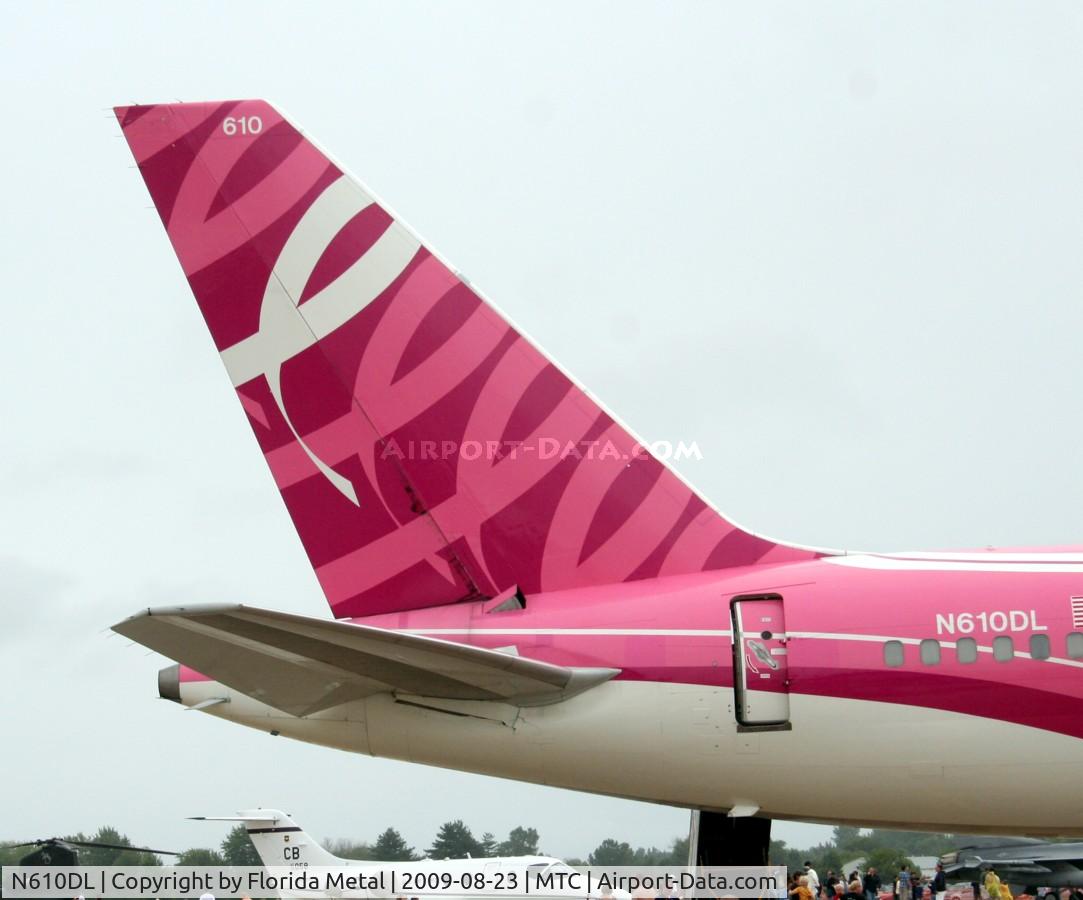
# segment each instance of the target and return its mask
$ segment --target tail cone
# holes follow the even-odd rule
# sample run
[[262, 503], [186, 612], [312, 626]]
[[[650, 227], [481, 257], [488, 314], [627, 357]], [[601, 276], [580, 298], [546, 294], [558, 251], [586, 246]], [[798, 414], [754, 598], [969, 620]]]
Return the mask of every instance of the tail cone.
[[179, 663], [159, 669], [158, 678], [158, 690], [160, 698], [180, 703], [181, 699], [180, 694]]

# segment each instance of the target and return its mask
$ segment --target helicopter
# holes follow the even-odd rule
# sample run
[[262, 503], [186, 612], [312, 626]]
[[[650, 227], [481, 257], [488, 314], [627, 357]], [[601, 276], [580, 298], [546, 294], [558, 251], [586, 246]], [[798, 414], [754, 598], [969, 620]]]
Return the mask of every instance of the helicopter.
[[3, 845], [0, 849], [15, 849], [25, 847], [37, 848], [18, 860], [17, 866], [61, 866], [70, 867], [79, 865], [79, 848], [111, 849], [121, 851], [141, 852], [162, 855], [180, 856], [179, 852], [167, 851], [102, 842], [71, 839], [67, 838], [53, 837]]

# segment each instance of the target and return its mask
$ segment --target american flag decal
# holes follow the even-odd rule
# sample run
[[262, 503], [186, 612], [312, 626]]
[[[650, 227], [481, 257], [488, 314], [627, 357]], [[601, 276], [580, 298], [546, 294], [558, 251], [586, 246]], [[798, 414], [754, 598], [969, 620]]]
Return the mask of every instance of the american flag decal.
[[1073, 629], [1083, 629], [1083, 597], [1077, 597], [1073, 596], [1070, 599]]

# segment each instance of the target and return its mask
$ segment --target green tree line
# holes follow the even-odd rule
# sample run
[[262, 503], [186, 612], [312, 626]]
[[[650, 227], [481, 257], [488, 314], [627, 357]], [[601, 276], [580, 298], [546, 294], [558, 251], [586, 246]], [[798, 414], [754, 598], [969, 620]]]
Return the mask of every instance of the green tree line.
[[[974, 835], [913, 832], [885, 829], [863, 830], [850, 826], [837, 826], [830, 840], [806, 849], [791, 848], [782, 840], [771, 841], [770, 862], [795, 870], [809, 859], [823, 878], [828, 869], [838, 872], [849, 860], [864, 856], [866, 866], [875, 865], [886, 881], [914, 856], [937, 856], [952, 849], [984, 840]], [[398, 830], [389, 826], [371, 842], [340, 839], [326, 841], [326, 849], [340, 857], [363, 860], [413, 860], [426, 856], [436, 859], [448, 858], [541, 855], [539, 831], [531, 827], [517, 826], [501, 841], [488, 831], [476, 836], [461, 818], [444, 823], [429, 846], [420, 851], [409, 845]], [[688, 836], [677, 836], [664, 847], [635, 847], [616, 838], [606, 838], [583, 858], [568, 858], [571, 865], [682, 865], [688, 860]], [[243, 825], [235, 826], [216, 848], [199, 847], [186, 850], [176, 858], [181, 865], [218, 865], [259, 866], [259, 857]], [[161, 865], [159, 856], [139, 851], [81, 848], [78, 855], [83, 865]], [[102, 827], [89, 836], [81, 833], [66, 836], [67, 840], [86, 841], [132, 847], [134, 843], [115, 827]], [[33, 847], [0, 847], [0, 865], [13, 865], [32, 851]]]

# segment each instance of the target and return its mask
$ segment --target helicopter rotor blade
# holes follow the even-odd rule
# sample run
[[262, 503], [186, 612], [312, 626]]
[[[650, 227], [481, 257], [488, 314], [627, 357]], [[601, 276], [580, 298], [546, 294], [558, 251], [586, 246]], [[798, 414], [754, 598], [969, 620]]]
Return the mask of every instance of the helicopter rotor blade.
[[87, 841], [53, 837], [48, 839], [42, 839], [25, 842], [0, 845], [0, 849], [13, 849], [25, 847], [56, 845], [72, 847], [84, 847], [150, 853], [164, 855], [180, 856], [179, 852], [169, 851], [99, 842]]
[[159, 850], [155, 849], [98, 842], [61, 839], [61, 842], [75, 846], [106, 849], [111, 849], [123, 851], [143, 852], [157, 854], [180, 856], [179, 852]]

